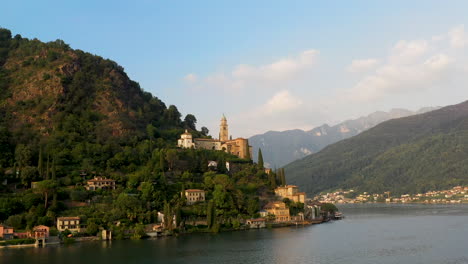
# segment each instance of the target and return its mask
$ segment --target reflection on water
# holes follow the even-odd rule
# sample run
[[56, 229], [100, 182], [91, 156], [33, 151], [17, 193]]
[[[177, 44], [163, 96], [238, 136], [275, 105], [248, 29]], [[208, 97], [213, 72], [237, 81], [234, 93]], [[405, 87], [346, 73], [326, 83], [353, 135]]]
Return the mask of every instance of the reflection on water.
[[90, 242], [71, 245], [42, 248], [4, 249], [0, 250], [0, 263], [111, 263], [115, 264], [126, 263], [221, 263], [225, 264], [238, 263], [352, 263], [468, 263], [468, 205], [400, 205], [369, 204], [365, 205], [343, 205], [339, 207], [346, 216], [344, 220], [306, 227], [270, 229], [223, 233], [215, 235], [211, 234], [199, 234], [140, 241]]

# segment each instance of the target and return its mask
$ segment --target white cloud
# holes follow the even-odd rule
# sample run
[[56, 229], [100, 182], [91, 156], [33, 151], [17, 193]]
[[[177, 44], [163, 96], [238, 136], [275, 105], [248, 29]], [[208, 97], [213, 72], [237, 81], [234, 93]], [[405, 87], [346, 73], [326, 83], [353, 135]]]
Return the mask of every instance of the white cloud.
[[[468, 83], [468, 38], [463, 26], [457, 26], [441, 34], [413, 40], [399, 40], [381, 55], [351, 61], [346, 69], [361, 74], [343, 74], [342, 70], [332, 65], [347, 65], [341, 61], [318, 64], [319, 52], [315, 50], [307, 50], [291, 56], [260, 65], [246, 64], [239, 64], [226, 71], [222, 71], [206, 76], [199, 76], [196, 82], [191, 87], [198, 86], [205, 90], [201, 93], [192, 93], [199, 101], [213, 109], [227, 110], [228, 117], [234, 136], [248, 136], [270, 130], [302, 129], [320, 125], [324, 123], [335, 124], [339, 121], [368, 114], [377, 110], [385, 110], [395, 107], [409, 108], [413, 110], [417, 107], [454, 103], [468, 98], [468, 90], [464, 88]], [[218, 111], [209, 126], [216, 130], [219, 117]]]
[[348, 68], [347, 70], [350, 72], [362, 72], [367, 71], [372, 69], [378, 64], [378, 60], [376, 59], [371, 58], [369, 59], [365, 59], [353, 60], [351, 64]]
[[275, 114], [279, 112], [281, 112], [290, 111], [298, 108], [303, 104], [301, 99], [297, 98], [290, 94], [289, 90], [284, 90], [277, 93], [271, 98], [259, 109], [262, 113], [267, 114]]
[[[466, 34], [463, 26], [457, 26], [445, 34], [433, 37], [429, 40], [399, 40], [390, 50], [387, 58], [382, 59], [383, 63], [373, 71], [357, 81], [357, 83], [349, 89], [342, 90], [338, 97], [340, 101], [369, 102], [383, 99], [388, 96], [396, 96], [409, 93], [420, 92], [443, 83], [446, 85], [450, 82], [452, 73], [457, 71], [457, 67], [463, 70], [464, 66], [459, 64], [455, 58], [458, 58], [458, 48], [465, 44], [466, 39]], [[360, 63], [353, 61], [350, 67], [355, 66], [359, 68]]]
[[458, 48], [462, 48], [468, 45], [468, 36], [465, 31], [464, 29], [464, 25], [460, 25], [456, 27], [449, 31], [448, 36], [450, 40], [450, 45], [451, 43], [452, 47]]
[[193, 73], [190, 73], [186, 75], [186, 77], [185, 75], [183, 79], [188, 82], [191, 83], [195, 83], [198, 79], [197, 75]]
[[[209, 75], [200, 80], [205, 87], [206, 88], [213, 88], [217, 89], [222, 88], [229, 91], [238, 91], [244, 88], [253, 88], [260, 89], [267, 88], [295, 79], [299, 78], [314, 66], [318, 59], [319, 52], [316, 50], [310, 49], [312, 50], [305, 50], [296, 56], [280, 59], [271, 63], [257, 66], [246, 64], [240, 64], [234, 67], [231, 71], [226, 73], [222, 72]], [[189, 74], [183, 79], [186, 79], [193, 75], [196, 76], [195, 74]]]
[[430, 48], [428, 41], [424, 40], [415, 40], [411, 41], [403, 40], [399, 40], [392, 49], [389, 59], [390, 62], [396, 64], [409, 64], [414, 62], [429, 52]]

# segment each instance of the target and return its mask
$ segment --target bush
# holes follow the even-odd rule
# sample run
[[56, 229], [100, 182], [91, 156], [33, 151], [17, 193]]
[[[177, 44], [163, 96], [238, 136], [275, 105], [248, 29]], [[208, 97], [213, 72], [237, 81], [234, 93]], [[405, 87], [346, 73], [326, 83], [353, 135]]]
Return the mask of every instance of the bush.
[[3, 243], [6, 245], [18, 245], [29, 244], [33, 244], [35, 243], [35, 239], [29, 238], [25, 239], [18, 239], [8, 240]]

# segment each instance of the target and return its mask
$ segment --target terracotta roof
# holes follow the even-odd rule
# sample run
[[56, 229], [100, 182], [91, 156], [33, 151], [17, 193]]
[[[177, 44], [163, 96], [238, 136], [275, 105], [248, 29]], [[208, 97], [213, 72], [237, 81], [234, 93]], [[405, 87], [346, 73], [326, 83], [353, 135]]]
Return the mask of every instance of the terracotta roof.
[[265, 221], [265, 218], [256, 218], [254, 219], [249, 219], [246, 221]]
[[57, 220], [80, 220], [80, 217], [58, 217]]
[[198, 141], [208, 141], [219, 142], [221, 141], [216, 139], [202, 138], [196, 138], [193, 140]]
[[204, 190], [196, 189], [189, 189], [185, 190], [185, 192], [204, 192]]
[[111, 181], [115, 182], [115, 180], [106, 178], [95, 178], [87, 181], [90, 182], [100, 182], [107, 181]]

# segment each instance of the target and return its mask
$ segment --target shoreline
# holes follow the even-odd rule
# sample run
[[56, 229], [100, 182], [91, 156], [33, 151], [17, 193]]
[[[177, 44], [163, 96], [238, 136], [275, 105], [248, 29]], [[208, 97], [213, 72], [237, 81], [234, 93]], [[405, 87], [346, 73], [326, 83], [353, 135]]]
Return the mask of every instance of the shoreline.
[[[137, 240], [153, 240], [161, 238], [169, 237], [173, 237], [184, 236], [194, 234], [216, 234], [229, 232], [233, 232], [255, 230], [268, 229], [290, 227], [303, 227], [330, 222], [323, 219], [312, 221], [314, 220], [300, 222], [288, 223], [277, 223], [260, 228], [249, 228], [229, 229], [221, 230], [218, 232], [214, 232], [207, 230], [192, 232], [185, 232], [169, 234], [165, 234], [157, 236], [148, 236]], [[69, 243], [59, 242], [48, 243], [44, 246], [39, 247], [35, 243], [31, 244], [13, 245], [0, 245], [0, 249], [19, 248], [27, 248], [34, 247], [41, 248], [46, 247], [49, 245], [60, 245], [88, 242], [94, 242], [99, 241], [106, 242], [128, 240], [132, 240], [131, 238], [119, 239], [105, 240], [97, 236], [90, 236], [86, 237], [76, 237], [73, 242]]]

